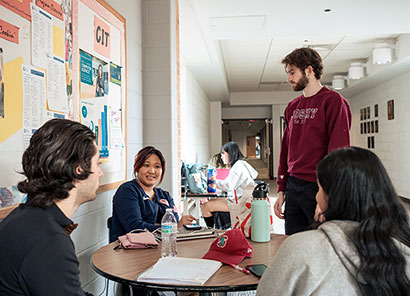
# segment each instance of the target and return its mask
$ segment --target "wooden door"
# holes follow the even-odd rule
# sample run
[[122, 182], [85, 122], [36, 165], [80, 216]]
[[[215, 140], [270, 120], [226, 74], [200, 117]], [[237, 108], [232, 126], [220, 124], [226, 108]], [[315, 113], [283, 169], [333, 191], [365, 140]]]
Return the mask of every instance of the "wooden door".
[[256, 158], [256, 141], [255, 136], [248, 136], [247, 139], [247, 158]]

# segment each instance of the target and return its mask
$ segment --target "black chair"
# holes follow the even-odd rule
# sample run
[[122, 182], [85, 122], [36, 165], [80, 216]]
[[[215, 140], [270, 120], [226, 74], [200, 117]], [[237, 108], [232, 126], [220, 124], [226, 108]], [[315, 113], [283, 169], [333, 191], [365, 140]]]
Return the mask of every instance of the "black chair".
[[229, 212], [225, 212], [219, 211], [217, 212], [213, 212], [214, 224], [214, 228], [219, 229], [226, 230], [229, 228], [231, 228], [231, 223], [230, 214]]

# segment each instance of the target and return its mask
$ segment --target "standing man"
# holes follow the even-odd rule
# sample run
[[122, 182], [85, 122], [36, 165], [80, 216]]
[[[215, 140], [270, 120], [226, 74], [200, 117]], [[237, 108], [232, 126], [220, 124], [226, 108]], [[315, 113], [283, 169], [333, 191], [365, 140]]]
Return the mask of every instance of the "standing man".
[[[322, 85], [320, 81], [323, 70], [321, 57], [316, 51], [310, 48], [298, 48], [293, 51], [282, 60], [290, 83], [294, 91], [303, 91], [302, 95], [289, 102], [284, 114], [286, 126], [282, 140], [277, 180], [278, 190], [278, 198], [274, 205], [275, 215], [285, 220], [285, 232], [289, 235], [301, 231], [307, 230], [312, 224], [314, 217], [318, 218], [320, 210], [317, 206], [315, 197], [318, 190], [316, 179], [316, 166], [323, 157], [334, 149], [350, 145], [351, 110], [347, 100], [337, 92], [333, 91]], [[284, 214], [282, 207], [286, 199]]]
[[90, 295], [82, 290], [79, 278], [78, 260], [75, 254], [74, 245], [69, 235], [77, 226], [70, 219], [81, 204], [95, 199], [102, 171], [99, 166], [99, 154], [94, 135], [90, 129], [80, 123], [63, 119], [54, 119], [47, 122], [35, 132], [30, 141], [30, 145], [24, 153], [22, 160], [23, 174], [26, 179], [18, 184], [19, 191], [27, 194], [27, 201], [11, 212], [0, 224], [0, 295], [39, 295], [43, 296], [52, 295]]

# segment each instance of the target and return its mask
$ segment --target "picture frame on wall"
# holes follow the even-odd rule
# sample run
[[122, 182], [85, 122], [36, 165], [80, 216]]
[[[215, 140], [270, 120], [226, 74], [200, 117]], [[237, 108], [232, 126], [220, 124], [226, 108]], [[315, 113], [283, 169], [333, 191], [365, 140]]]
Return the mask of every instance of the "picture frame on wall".
[[390, 100], [388, 101], [387, 102], [387, 114], [388, 120], [393, 120], [394, 118], [394, 100]]

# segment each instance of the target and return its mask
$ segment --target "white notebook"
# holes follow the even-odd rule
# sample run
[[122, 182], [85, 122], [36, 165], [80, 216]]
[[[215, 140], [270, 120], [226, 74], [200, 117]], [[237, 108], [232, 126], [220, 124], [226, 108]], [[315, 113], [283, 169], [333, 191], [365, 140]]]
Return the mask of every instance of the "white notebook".
[[173, 257], [164, 257], [166, 258], [161, 258], [151, 267], [137, 277], [137, 281], [142, 282], [147, 282], [165, 284], [203, 285], [219, 268], [223, 263], [212, 260], [191, 258]]

